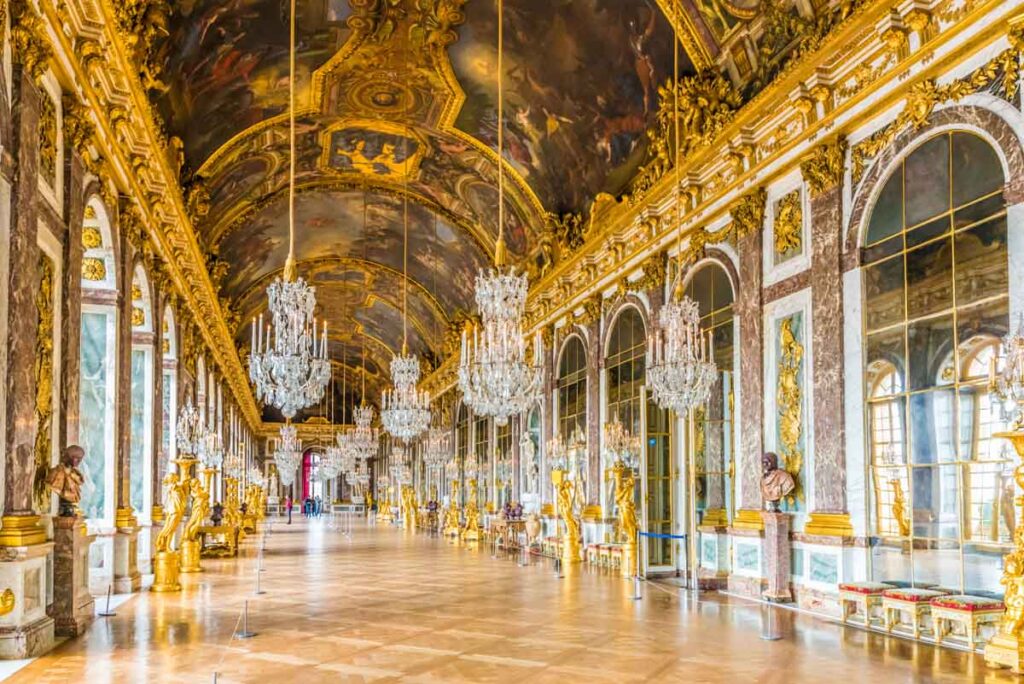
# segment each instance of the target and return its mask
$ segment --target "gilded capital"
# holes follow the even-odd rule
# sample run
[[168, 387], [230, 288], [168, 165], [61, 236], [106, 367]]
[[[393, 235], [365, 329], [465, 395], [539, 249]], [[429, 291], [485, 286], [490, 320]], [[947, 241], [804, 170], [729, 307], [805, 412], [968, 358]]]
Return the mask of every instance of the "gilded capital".
[[847, 147], [846, 137], [840, 134], [836, 139], [818, 146], [800, 162], [801, 172], [810, 189], [812, 197], [816, 197], [837, 187], [841, 184], [844, 172], [844, 164]]
[[738, 240], [761, 230], [764, 222], [767, 193], [763, 187], [759, 187], [742, 197], [729, 208], [736, 239]]

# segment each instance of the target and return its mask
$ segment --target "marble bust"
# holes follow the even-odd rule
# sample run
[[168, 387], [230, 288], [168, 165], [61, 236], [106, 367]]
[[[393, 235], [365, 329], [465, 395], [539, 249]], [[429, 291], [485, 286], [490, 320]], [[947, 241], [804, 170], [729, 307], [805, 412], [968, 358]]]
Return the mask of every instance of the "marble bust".
[[779, 467], [777, 454], [770, 452], [766, 452], [761, 456], [762, 470], [761, 492], [767, 510], [774, 512], [780, 512], [780, 501], [795, 489], [795, 483], [792, 475]]

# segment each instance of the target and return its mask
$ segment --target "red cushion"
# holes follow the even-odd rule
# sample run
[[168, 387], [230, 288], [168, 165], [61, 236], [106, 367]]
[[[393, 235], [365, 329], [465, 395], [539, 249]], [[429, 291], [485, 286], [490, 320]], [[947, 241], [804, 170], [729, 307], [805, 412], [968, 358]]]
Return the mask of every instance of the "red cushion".
[[875, 595], [883, 593], [886, 590], [896, 588], [889, 584], [878, 582], [854, 582], [852, 583], [841, 583], [838, 588], [843, 591], [868, 595]]
[[952, 595], [950, 596], [943, 596], [931, 599], [930, 604], [937, 607], [967, 612], [1003, 610], [1005, 607], [1003, 603], [996, 599], [966, 595]]
[[903, 601], [919, 603], [927, 603], [933, 598], [945, 596], [947, 592], [929, 589], [919, 588], [898, 588], [885, 590], [882, 594], [884, 598], [888, 598]]

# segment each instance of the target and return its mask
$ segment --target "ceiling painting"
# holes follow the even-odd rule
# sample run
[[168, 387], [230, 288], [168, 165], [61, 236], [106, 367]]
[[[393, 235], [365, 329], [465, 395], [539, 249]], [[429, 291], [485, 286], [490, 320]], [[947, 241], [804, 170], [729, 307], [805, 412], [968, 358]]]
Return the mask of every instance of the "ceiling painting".
[[[287, 111], [288, 101], [289, 57], [288, 3], [268, 0], [183, 0], [175, 4], [168, 37], [160, 46], [163, 64], [163, 79], [169, 88], [156, 100], [172, 134], [182, 137], [187, 163], [195, 170], [217, 149], [246, 128]], [[350, 13], [348, 0], [297, 0], [297, 31], [296, 84], [298, 101], [308, 99], [313, 72], [338, 51], [350, 34], [345, 22]]]
[[[505, 81], [506, 155], [538, 196], [546, 209], [557, 213], [586, 210], [599, 192], [621, 193], [643, 159], [646, 129], [654, 123], [657, 106], [657, 86], [671, 76], [673, 65], [673, 31], [653, 0], [527, 0], [505, 4]], [[467, 97], [455, 125], [490, 146], [496, 145], [497, 56], [496, 49], [496, 12], [494, 2], [473, 2], [466, 4], [467, 21], [460, 41], [448, 49], [455, 73]], [[679, 68], [684, 73], [692, 69], [684, 54]]]

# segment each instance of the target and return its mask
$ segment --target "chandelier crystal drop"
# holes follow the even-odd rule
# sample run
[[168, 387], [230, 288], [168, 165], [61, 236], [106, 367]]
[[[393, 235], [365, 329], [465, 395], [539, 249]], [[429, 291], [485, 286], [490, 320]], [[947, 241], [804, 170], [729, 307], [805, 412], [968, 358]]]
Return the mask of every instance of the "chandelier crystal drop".
[[258, 486], [262, 488], [265, 484], [265, 480], [263, 475], [259, 468], [252, 466], [248, 472], [248, 478], [249, 484]]
[[705, 340], [700, 328], [698, 304], [688, 297], [682, 296], [664, 306], [659, 313], [659, 326], [654, 333], [648, 347], [646, 358], [646, 380], [653, 399], [663, 408], [670, 408], [681, 414], [708, 401], [717, 373], [717, 368], [709, 353], [710, 339]]
[[611, 462], [620, 462], [633, 469], [637, 465], [642, 444], [640, 437], [632, 434], [616, 417], [604, 426], [603, 442], [605, 451]]
[[221, 466], [224, 460], [224, 452], [220, 434], [216, 431], [210, 430], [206, 430], [199, 444], [198, 455], [200, 461], [205, 468], [217, 469]]
[[1003, 341], [1002, 360], [1000, 369], [1000, 359], [994, 354], [990, 362], [989, 390], [1003, 403], [1003, 409], [1009, 408], [1014, 430], [1024, 430], [1024, 312], [1019, 317], [1017, 331], [1012, 334], [1007, 334]]
[[263, 316], [253, 320], [250, 362], [250, 378], [254, 384], [257, 398], [279, 408], [286, 418], [293, 418], [297, 411], [320, 401], [330, 377], [330, 363], [327, 357], [327, 326], [324, 322], [318, 340], [318, 321], [314, 318], [315, 299], [314, 288], [307, 285], [303, 279], [286, 280], [279, 277], [267, 288], [268, 300], [273, 324], [264, 331]]
[[241, 448], [238, 448], [228, 451], [224, 458], [223, 465], [223, 470], [226, 476], [238, 479], [244, 471], [244, 459]]
[[391, 367], [393, 389], [383, 391], [381, 416], [385, 430], [395, 438], [408, 442], [419, 436], [428, 428], [431, 418], [429, 393], [416, 388], [420, 373], [418, 356], [403, 354], [392, 358]]

